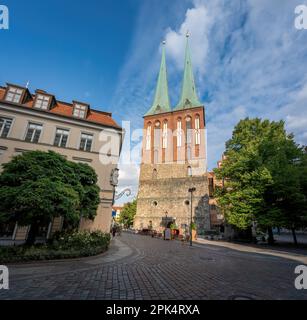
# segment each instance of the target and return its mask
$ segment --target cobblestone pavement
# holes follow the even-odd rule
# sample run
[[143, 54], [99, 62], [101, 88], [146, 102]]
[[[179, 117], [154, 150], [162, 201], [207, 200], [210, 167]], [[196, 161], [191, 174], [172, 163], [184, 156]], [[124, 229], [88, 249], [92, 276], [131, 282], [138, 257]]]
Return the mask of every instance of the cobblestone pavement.
[[105, 254], [95, 257], [69, 261], [43, 262], [19, 265], [10, 265], [10, 290], [0, 290], [0, 299], [307, 299], [307, 290], [296, 290], [294, 286], [294, 268], [301, 263], [293, 259], [254, 252], [244, 252], [231, 248], [206, 244], [197, 244], [193, 247], [174, 241], [165, 241], [145, 236], [130, 234], [124, 234], [113, 241], [110, 250]]

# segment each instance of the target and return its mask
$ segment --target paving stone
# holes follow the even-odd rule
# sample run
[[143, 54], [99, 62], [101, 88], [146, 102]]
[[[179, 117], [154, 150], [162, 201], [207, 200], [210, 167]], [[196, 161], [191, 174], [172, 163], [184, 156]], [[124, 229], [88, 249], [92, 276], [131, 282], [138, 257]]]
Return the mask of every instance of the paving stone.
[[294, 286], [294, 269], [300, 263], [289, 258], [284, 257], [273, 257], [267, 254], [251, 252], [241, 252], [234, 247], [230, 248], [214, 248], [207, 245], [198, 245], [191, 248], [175, 241], [165, 241], [137, 235], [123, 233], [121, 237], [114, 241], [108, 253], [101, 256], [62, 262], [44, 262], [22, 265], [9, 265], [10, 277], [10, 290], [0, 290], [0, 299], [99, 299], [103, 300], [122, 299], [150, 300], [155, 299], [177, 299], [181, 300], [200, 299], [307, 299], [307, 290], [296, 290]]

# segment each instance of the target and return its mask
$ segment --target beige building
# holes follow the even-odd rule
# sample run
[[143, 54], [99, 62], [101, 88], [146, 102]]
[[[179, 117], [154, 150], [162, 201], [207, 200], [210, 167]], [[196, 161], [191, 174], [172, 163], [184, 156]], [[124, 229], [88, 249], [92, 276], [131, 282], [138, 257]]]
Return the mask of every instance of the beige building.
[[[85, 220], [80, 221], [80, 229], [109, 231], [112, 218], [112, 208], [117, 177], [117, 165], [121, 150], [122, 140], [122, 129], [114, 120], [111, 113], [94, 110], [86, 103], [75, 101], [68, 103], [57, 100], [55, 96], [42, 90], [36, 90], [33, 95], [27, 88], [7, 83], [7, 87], [0, 87], [0, 164], [9, 162], [14, 156], [30, 150], [53, 151], [61, 154], [71, 161], [87, 163], [94, 168], [98, 176], [98, 183], [100, 187], [100, 196], [101, 200], [95, 221]], [[15, 240], [25, 240], [30, 227], [20, 227], [13, 225], [0, 226], [0, 237]], [[55, 231], [61, 229], [63, 222], [61, 218], [57, 218], [41, 230], [42, 236], [49, 236]]]

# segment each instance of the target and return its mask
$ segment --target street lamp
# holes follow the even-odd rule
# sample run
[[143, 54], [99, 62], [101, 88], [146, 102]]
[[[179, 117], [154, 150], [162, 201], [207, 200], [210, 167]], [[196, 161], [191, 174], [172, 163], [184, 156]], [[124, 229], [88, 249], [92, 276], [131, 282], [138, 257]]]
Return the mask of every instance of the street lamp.
[[188, 192], [190, 192], [191, 195], [190, 196], [191, 211], [190, 214], [190, 246], [192, 246], [192, 218], [193, 220], [192, 214], [193, 210], [192, 203], [193, 196], [193, 192], [196, 191], [196, 188], [194, 187], [191, 188], [190, 189], [189, 187]]
[[166, 240], [166, 233], [167, 223], [168, 211], [165, 211], [165, 223], [164, 236], [164, 240]]

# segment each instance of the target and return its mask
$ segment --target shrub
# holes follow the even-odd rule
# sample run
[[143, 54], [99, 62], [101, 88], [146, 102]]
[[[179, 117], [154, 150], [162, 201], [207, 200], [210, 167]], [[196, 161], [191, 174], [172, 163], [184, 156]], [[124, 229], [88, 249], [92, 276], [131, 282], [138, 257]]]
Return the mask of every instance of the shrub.
[[71, 231], [67, 232], [59, 232], [54, 235], [53, 239], [46, 244], [42, 245], [42, 244], [31, 246], [20, 246], [0, 247], [0, 262], [12, 262], [36, 260], [44, 260], [61, 259], [82, 257], [96, 255], [107, 250], [110, 242], [110, 235], [99, 231], [90, 232], [88, 231]]

